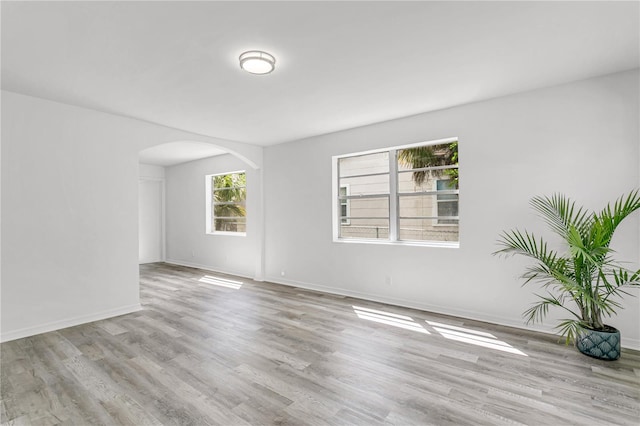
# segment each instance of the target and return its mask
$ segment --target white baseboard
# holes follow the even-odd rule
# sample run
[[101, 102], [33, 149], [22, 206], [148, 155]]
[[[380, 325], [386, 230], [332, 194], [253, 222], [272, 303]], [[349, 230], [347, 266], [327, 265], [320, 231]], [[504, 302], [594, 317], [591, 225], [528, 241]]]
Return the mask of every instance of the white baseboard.
[[235, 271], [225, 270], [207, 265], [171, 259], [166, 259], [164, 263], [195, 268], [205, 270], [211, 272], [219, 273], [228, 275], [232, 275], [236, 276], [253, 280], [255, 279], [251, 276]]
[[135, 304], [81, 316], [64, 319], [34, 326], [6, 332], [0, 333], [0, 342], [5, 342], [57, 330], [92, 322], [114, 317], [138, 311], [142, 309], [141, 304]]
[[[280, 277], [270, 276], [266, 276], [265, 281], [279, 284], [343, 296], [351, 297], [403, 307], [421, 310], [430, 312], [500, 325], [530, 331], [553, 335], [561, 339], [552, 327], [538, 326], [534, 327], [528, 326], [519, 320], [491, 315], [485, 313], [455, 309], [412, 301], [388, 297], [374, 294], [357, 292], [334, 287], [314, 284], [292, 280], [284, 279]], [[640, 350], [640, 340], [626, 338], [622, 336], [621, 346], [629, 349]]]
[[623, 335], [621, 335], [621, 346], [624, 348], [632, 349], [640, 351], [640, 340], [638, 339], [633, 339], [627, 338]]

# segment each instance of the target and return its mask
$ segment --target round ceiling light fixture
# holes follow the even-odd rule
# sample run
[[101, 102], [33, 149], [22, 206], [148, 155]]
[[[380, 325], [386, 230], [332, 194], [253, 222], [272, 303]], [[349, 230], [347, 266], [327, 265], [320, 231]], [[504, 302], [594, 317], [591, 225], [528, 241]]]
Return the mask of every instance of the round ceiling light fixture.
[[250, 51], [246, 51], [239, 56], [240, 66], [242, 69], [250, 73], [259, 75], [271, 73], [275, 68], [275, 57], [272, 55], [263, 51], [255, 50]]

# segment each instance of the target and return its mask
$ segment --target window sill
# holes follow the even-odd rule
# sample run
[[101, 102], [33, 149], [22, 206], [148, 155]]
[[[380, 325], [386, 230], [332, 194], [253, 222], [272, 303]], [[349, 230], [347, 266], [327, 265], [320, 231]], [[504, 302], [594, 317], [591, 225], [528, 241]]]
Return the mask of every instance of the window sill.
[[219, 231], [216, 231], [212, 232], [206, 232], [207, 235], [220, 236], [229, 236], [244, 237], [246, 236], [246, 232], [229, 232]]
[[460, 242], [428, 241], [395, 241], [368, 239], [352, 239], [334, 238], [333, 243], [356, 244], [366, 244], [381, 245], [404, 246], [433, 247], [431, 248], [460, 248]]

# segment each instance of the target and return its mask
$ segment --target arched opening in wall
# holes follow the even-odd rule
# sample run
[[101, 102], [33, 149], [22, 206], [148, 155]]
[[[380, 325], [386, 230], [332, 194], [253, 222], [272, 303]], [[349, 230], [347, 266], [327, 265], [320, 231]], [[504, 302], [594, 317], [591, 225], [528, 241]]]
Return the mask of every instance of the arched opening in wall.
[[[262, 204], [261, 173], [259, 167], [254, 161], [228, 148], [204, 142], [177, 141], [156, 145], [139, 152], [139, 224], [138, 228], [139, 250], [139, 264], [162, 262], [211, 270], [234, 275], [249, 276], [259, 279], [262, 275]], [[254, 157], [260, 160], [261, 152]]]
[[139, 180], [138, 184], [139, 222], [138, 230], [139, 252], [139, 263], [143, 264], [166, 261], [166, 174], [167, 168], [191, 161], [228, 154], [228, 150], [205, 142], [183, 141], [175, 141], [154, 146], [140, 151], [139, 156]]

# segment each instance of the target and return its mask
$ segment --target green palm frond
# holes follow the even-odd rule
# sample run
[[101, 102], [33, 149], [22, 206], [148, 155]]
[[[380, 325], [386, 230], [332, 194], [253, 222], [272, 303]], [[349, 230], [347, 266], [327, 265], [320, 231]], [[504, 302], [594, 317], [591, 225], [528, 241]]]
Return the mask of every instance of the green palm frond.
[[544, 239], [526, 231], [514, 230], [503, 232], [496, 243], [502, 248], [492, 254], [497, 255], [519, 255], [534, 260], [533, 265], [527, 267], [521, 276], [524, 285], [534, 281], [547, 290], [548, 295], [537, 295], [540, 300], [524, 312], [527, 323], [542, 321], [551, 307], [561, 309], [571, 313], [576, 318], [562, 320], [558, 326], [561, 334], [566, 336], [568, 341], [574, 339], [581, 326], [599, 330], [605, 329], [603, 318], [612, 316], [623, 306], [617, 299], [630, 294], [625, 288], [640, 285], [640, 270], [632, 271], [614, 263], [609, 245], [617, 227], [629, 215], [640, 209], [640, 190], [636, 190], [619, 198], [613, 205], [609, 204], [598, 214], [586, 210], [561, 194], [555, 194], [550, 197], [533, 197], [531, 205], [554, 232], [562, 237], [566, 247], [566, 253], [562, 254], [550, 249]]
[[531, 206], [535, 209], [550, 227], [555, 232], [565, 239], [572, 226], [581, 236], [587, 230], [592, 220], [593, 215], [584, 209], [575, 207], [575, 202], [561, 194], [555, 194], [550, 197], [534, 197], [530, 202]]
[[620, 287], [626, 285], [640, 285], [640, 269], [634, 272], [621, 267], [614, 267], [610, 269], [610, 274], [614, 279], [616, 287]]
[[[420, 146], [416, 147], [403, 149], [398, 152], [398, 160], [400, 164], [413, 169], [449, 165], [458, 165], [458, 142], [453, 142], [449, 144]], [[428, 175], [428, 171], [422, 170], [412, 172], [414, 183], [419, 186], [423, 184]], [[448, 175], [452, 179], [456, 188], [458, 184], [458, 169], [448, 169], [443, 172]]]
[[565, 343], [568, 344], [576, 338], [580, 330], [585, 324], [578, 320], [564, 319], [555, 327], [558, 329], [561, 336], [565, 336]]
[[[400, 163], [412, 168], [420, 168], [436, 166], [440, 165], [439, 157], [436, 154], [433, 146], [422, 146], [420, 147], [410, 148], [401, 150], [398, 154], [398, 159]], [[426, 179], [427, 173], [426, 171], [415, 171], [413, 174], [413, 179], [416, 185], [422, 185]]]
[[580, 320], [581, 316], [565, 306], [564, 306], [566, 295], [561, 295], [557, 297], [549, 292], [547, 296], [535, 295], [541, 299], [541, 301], [534, 304], [532, 307], [525, 311], [523, 315], [526, 319], [527, 324], [537, 322], [541, 322], [548, 312], [549, 306], [555, 306], [565, 310], [572, 314], [578, 320]]
[[609, 203], [599, 214], [595, 215], [595, 219], [598, 225], [596, 229], [601, 231], [600, 239], [602, 244], [608, 246], [615, 231], [621, 222], [632, 213], [640, 208], [640, 194], [639, 190], [634, 190], [626, 196], [622, 196], [615, 201], [613, 209]]
[[544, 265], [550, 267], [555, 264], [558, 257], [556, 252], [549, 249], [547, 243], [541, 238], [537, 238], [532, 234], [526, 231], [520, 231], [516, 229], [511, 231], [503, 232], [498, 242], [503, 248], [493, 253], [495, 254], [508, 255], [523, 255], [538, 260]]
[[246, 173], [233, 173], [213, 176], [212, 187], [212, 200], [213, 216], [216, 230], [229, 230], [233, 231], [237, 230], [237, 225], [231, 218], [242, 218], [246, 217]]

